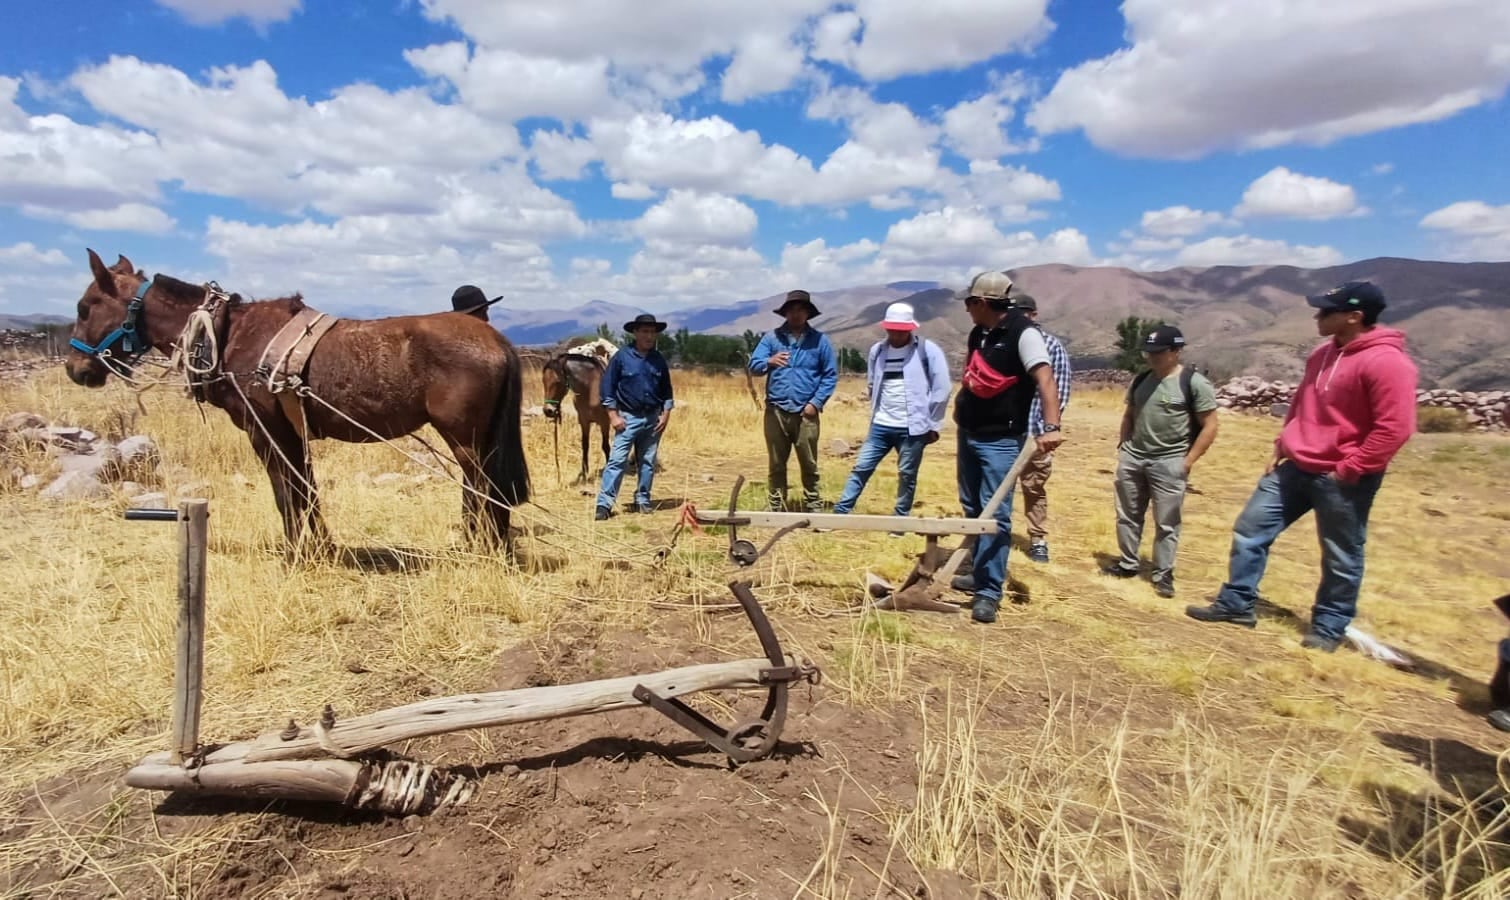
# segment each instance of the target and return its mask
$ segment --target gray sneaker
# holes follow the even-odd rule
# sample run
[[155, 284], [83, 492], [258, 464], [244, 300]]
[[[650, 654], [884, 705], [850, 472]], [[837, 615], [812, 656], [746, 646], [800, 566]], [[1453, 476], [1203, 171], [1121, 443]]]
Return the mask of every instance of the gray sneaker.
[[1032, 543], [1028, 551], [1027, 555], [1030, 560], [1036, 563], [1048, 563], [1050, 560], [1049, 549], [1046, 541], [1039, 540]]
[[972, 572], [966, 572], [964, 573], [955, 575], [951, 580], [950, 585], [953, 590], [969, 594], [973, 594], [975, 590], [975, 584]]
[[1340, 643], [1340, 639], [1328, 637], [1315, 632], [1309, 632], [1301, 641], [1302, 647], [1309, 650], [1317, 650], [1328, 653], [1332, 653], [1336, 651]]

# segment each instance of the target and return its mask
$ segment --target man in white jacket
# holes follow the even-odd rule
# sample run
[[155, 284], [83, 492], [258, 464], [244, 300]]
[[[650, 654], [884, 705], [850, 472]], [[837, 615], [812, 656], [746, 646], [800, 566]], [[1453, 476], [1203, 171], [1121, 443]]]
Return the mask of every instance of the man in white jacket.
[[867, 377], [872, 413], [871, 427], [833, 512], [840, 515], [850, 513], [877, 466], [894, 448], [898, 454], [898, 490], [893, 514], [904, 517], [910, 514], [924, 448], [938, 439], [952, 389], [947, 360], [938, 345], [917, 335], [914, 309], [907, 303], [899, 302], [888, 305], [882, 324], [887, 339], [874, 343], [868, 355]]

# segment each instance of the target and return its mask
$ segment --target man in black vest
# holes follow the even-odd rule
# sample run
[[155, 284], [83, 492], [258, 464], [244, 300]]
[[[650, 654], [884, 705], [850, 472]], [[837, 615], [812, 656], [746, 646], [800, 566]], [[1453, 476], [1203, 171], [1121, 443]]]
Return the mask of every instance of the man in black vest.
[[[1020, 310], [1013, 309], [1008, 298], [1013, 282], [1002, 272], [986, 272], [976, 276], [961, 296], [975, 326], [969, 335], [966, 367], [953, 418], [958, 427], [957, 474], [960, 499], [966, 517], [979, 516], [1014, 464], [1025, 442], [1035, 392], [1042, 398], [1043, 433], [1037, 440], [1036, 453], [1051, 453], [1061, 442], [1058, 394], [1043, 333]], [[995, 621], [1006, 576], [1011, 533], [1012, 494], [1010, 490], [993, 513], [998, 525], [996, 533], [977, 538], [971, 575], [955, 579], [954, 586], [973, 592], [972, 620], [985, 624]]]
[[490, 303], [483, 292], [478, 287], [471, 285], [464, 285], [455, 290], [452, 297], [453, 310], [472, 315], [485, 322], [489, 321], [488, 307]]

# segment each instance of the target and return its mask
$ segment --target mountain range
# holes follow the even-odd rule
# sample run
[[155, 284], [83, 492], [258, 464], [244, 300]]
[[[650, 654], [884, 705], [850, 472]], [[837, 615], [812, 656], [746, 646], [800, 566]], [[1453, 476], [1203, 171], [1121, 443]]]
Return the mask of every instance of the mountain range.
[[[1424, 386], [1469, 390], [1510, 388], [1510, 262], [1459, 263], [1378, 258], [1314, 270], [1285, 266], [1180, 268], [1150, 273], [1123, 268], [1044, 265], [1008, 270], [1018, 289], [1038, 300], [1041, 326], [1061, 339], [1079, 369], [1105, 366], [1115, 354], [1116, 324], [1130, 314], [1178, 325], [1187, 337], [1186, 361], [1209, 369], [1216, 378], [1252, 373], [1273, 379], [1298, 379], [1305, 357], [1318, 341], [1312, 315], [1303, 298], [1349, 280], [1370, 280], [1382, 288], [1390, 301], [1382, 322], [1404, 331]], [[888, 303], [903, 299], [912, 304], [923, 334], [940, 344], [958, 368], [971, 324], [951, 285], [919, 280], [815, 292], [812, 298], [823, 314], [815, 323], [838, 345], [863, 349], [882, 336], [878, 326]], [[643, 310], [599, 299], [575, 308], [491, 308], [492, 322], [521, 346], [551, 345], [606, 324], [614, 331]], [[676, 310], [662, 316], [674, 328], [728, 335], [765, 331], [781, 323], [774, 312], [785, 290], [767, 296], [724, 305]], [[396, 314], [392, 309], [365, 307], [330, 310], [342, 315], [365, 318]], [[0, 328], [28, 328], [55, 317], [0, 317]]]

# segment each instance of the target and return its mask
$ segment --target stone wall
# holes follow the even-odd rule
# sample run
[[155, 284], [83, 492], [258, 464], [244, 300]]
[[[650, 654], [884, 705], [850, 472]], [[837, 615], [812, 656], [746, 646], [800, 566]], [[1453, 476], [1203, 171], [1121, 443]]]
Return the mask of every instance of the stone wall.
[[[1510, 404], [1510, 391], [1461, 391], [1445, 389], [1417, 390], [1417, 402], [1419, 406], [1456, 409], [1462, 411], [1473, 428], [1479, 431], [1507, 431], [1506, 414]], [[1216, 389], [1219, 407], [1240, 411], [1281, 416], [1286, 415], [1297, 384], [1268, 380], [1252, 375], [1233, 378]]]

